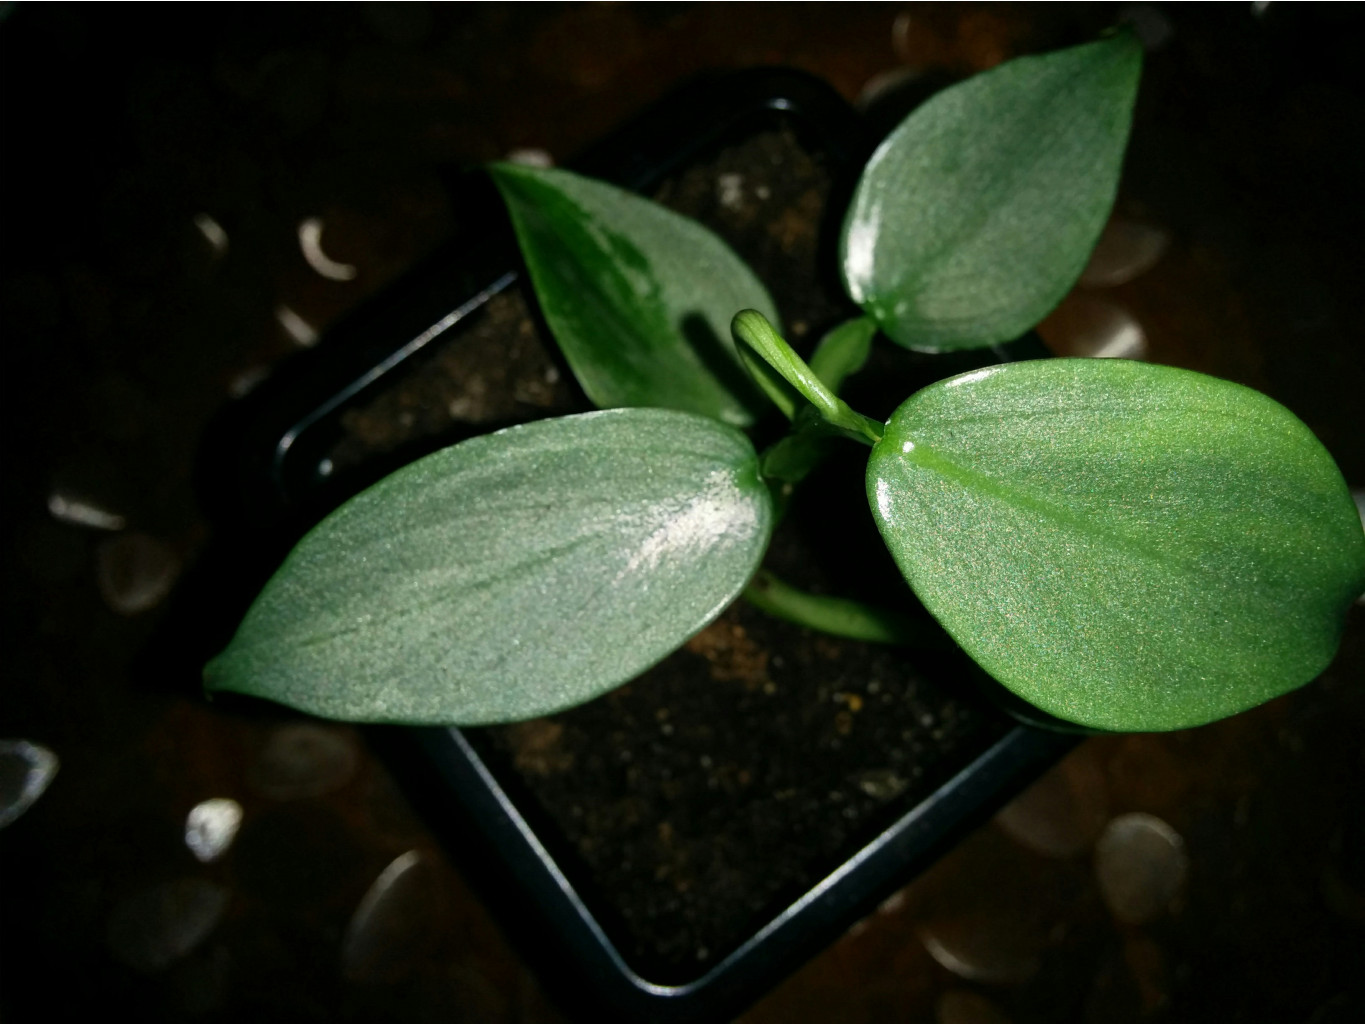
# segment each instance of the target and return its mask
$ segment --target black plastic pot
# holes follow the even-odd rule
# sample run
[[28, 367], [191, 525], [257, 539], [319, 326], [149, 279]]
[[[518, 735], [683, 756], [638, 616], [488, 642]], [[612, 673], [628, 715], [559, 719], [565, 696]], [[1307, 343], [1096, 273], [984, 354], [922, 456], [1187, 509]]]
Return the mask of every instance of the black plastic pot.
[[[997, 729], [934, 794], [907, 811], [798, 899], [780, 908], [746, 941], [699, 966], [694, 977], [658, 982], [623, 953], [599, 901], [568, 844], [546, 833], [547, 822], [508, 794], [518, 790], [460, 729], [382, 729], [373, 734], [414, 800], [506, 922], [514, 939], [569, 1011], [590, 1020], [692, 1021], [729, 1019], [911, 877], [1073, 744], [1069, 736], [1018, 725]], [[463, 320], [517, 280], [518, 257], [499, 203], [482, 177], [466, 176], [453, 181], [462, 223], [461, 237], [280, 371], [223, 417], [209, 438], [203, 462], [206, 499], [224, 528], [272, 539], [263, 550], [276, 553], [339, 502], [419, 451], [410, 448], [346, 474], [332, 473], [326, 455], [339, 437], [341, 413], [384, 386], [389, 376], [432, 344], [460, 330]], [[763, 71], [702, 83], [662, 103], [572, 164], [574, 168], [637, 190], [648, 190], [694, 157], [728, 141], [781, 122], [835, 168], [853, 175], [869, 149], [863, 122], [825, 84], [791, 71]], [[994, 350], [993, 360], [1045, 355], [1035, 338]], [[967, 367], [940, 364], [934, 379]], [[456, 433], [438, 439], [444, 445], [463, 439]]]

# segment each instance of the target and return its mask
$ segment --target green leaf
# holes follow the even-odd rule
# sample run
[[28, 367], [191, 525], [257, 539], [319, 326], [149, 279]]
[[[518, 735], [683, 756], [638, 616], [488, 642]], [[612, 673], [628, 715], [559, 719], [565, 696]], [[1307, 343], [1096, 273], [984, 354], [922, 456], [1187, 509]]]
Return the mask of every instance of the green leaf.
[[772, 508], [751, 444], [733, 428], [689, 413], [628, 409], [541, 421], [466, 441], [410, 465], [348, 502], [304, 538], [254, 603], [229, 647], [205, 669], [206, 685], [266, 697], [324, 717], [375, 722], [474, 724], [530, 718], [581, 703], [634, 677], [706, 625], [741, 591], [757, 567], [771, 532]]
[[849, 439], [846, 433], [823, 420], [813, 407], [807, 406], [794, 422], [794, 429], [782, 437], [761, 454], [761, 473], [771, 483], [779, 486], [779, 494], [785, 499], [794, 494], [794, 486], [803, 480]]
[[870, 356], [872, 340], [877, 330], [877, 323], [869, 317], [864, 316], [846, 321], [828, 332], [821, 340], [811, 357], [809, 365], [817, 377], [835, 394], [839, 392], [847, 378], [862, 369]]
[[893, 340], [910, 348], [933, 351], [977, 347], [1011, 339], [1035, 325], [1063, 296], [1079, 276], [1107, 218], [1115, 196], [1140, 73], [1141, 47], [1126, 33], [1102, 41], [1044, 55], [1017, 59], [941, 92], [912, 113], [873, 154], [856, 189], [841, 235], [841, 265], [847, 292]]
[[1150, 730], [1192, 726], [1234, 713], [1309, 682], [1329, 663], [1339, 642], [1348, 606], [1365, 587], [1365, 537], [1349, 492], [1330, 456], [1302, 423], [1276, 402], [1250, 389], [1188, 371], [1118, 360], [1058, 359], [990, 367], [940, 382], [915, 394], [896, 411], [868, 463], [868, 497], [886, 543], [921, 600], [968, 653], [1009, 689], [1057, 717], [1103, 729]]
[[755, 306], [775, 320], [774, 303], [749, 267], [723, 241], [701, 225], [634, 194], [566, 171], [497, 163], [489, 169], [507, 205], [543, 314], [585, 393], [599, 407], [639, 406], [672, 408], [698, 413], [739, 427], [751, 425], [764, 403], [738, 358], [728, 329], [734, 310]]

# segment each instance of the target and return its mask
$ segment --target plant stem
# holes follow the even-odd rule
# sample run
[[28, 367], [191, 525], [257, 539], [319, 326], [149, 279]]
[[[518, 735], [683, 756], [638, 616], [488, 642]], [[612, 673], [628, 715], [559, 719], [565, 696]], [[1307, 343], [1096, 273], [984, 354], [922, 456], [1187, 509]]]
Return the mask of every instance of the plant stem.
[[825, 420], [847, 434], [871, 445], [882, 439], [882, 424], [853, 410], [829, 388], [779, 334], [762, 314], [754, 310], [743, 310], [732, 320], [732, 332], [737, 341], [755, 353], [814, 406]]
[[803, 415], [798, 418], [795, 428], [761, 453], [761, 472], [765, 478], [792, 484], [799, 483], [824, 461], [838, 440], [844, 436], [843, 432], [832, 428], [821, 418]]
[[826, 633], [851, 639], [928, 649], [950, 649], [953, 645], [941, 629], [928, 619], [920, 619], [899, 611], [850, 599], [808, 593], [788, 584], [766, 570], [761, 570], [742, 594], [752, 605], [773, 616]]

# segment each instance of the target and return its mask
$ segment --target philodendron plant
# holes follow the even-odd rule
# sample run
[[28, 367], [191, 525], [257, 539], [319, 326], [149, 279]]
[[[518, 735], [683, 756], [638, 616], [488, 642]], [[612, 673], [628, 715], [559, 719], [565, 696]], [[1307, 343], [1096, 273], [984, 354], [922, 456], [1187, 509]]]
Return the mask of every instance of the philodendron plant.
[[[862, 366], [876, 337], [926, 352], [980, 347], [1015, 338], [1045, 316], [1077, 279], [1112, 207], [1138, 83], [1142, 51], [1129, 34], [1006, 64], [938, 94], [901, 123], [866, 163], [843, 223], [839, 254], [844, 287], [862, 314], [828, 333], [807, 364], [780, 337], [774, 305], [754, 273], [711, 232], [644, 199], [564, 171], [493, 165], [545, 318], [596, 412], [530, 423], [467, 441], [413, 463], [343, 505], [302, 540], [253, 605], [229, 647], [206, 668], [207, 686], [263, 696], [327, 717], [377, 722], [479, 724], [529, 718], [579, 704], [627, 681], [683, 644], [747, 588], [756, 603], [854, 635], [889, 639], [897, 630], [863, 605], [794, 591], [757, 570], [789, 494], [821, 459], [867, 456], [867, 502], [892, 557], [920, 600], [959, 645], [1007, 688], [1055, 716], [1096, 729], [1178, 729], [1229, 715], [1309, 682], [1334, 656], [1349, 604], [1365, 589], [1365, 535], [1347, 488], [1329, 454], [1291, 412], [1253, 390], [1186, 370], [1119, 360], [1054, 359], [998, 365], [946, 379], [909, 396], [885, 424], [854, 411], [838, 395], [843, 380]], [[791, 429], [760, 455], [744, 432], [774, 403]]]

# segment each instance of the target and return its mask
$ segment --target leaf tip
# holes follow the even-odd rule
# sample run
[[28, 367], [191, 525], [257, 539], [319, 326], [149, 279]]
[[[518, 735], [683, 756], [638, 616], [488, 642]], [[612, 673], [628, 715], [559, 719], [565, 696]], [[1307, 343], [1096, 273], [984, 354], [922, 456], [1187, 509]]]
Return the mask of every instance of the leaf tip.
[[767, 317], [756, 309], [746, 308], [735, 314], [731, 321], [731, 329], [736, 339], [747, 342], [749, 338], [766, 331], [772, 331], [773, 327]]

